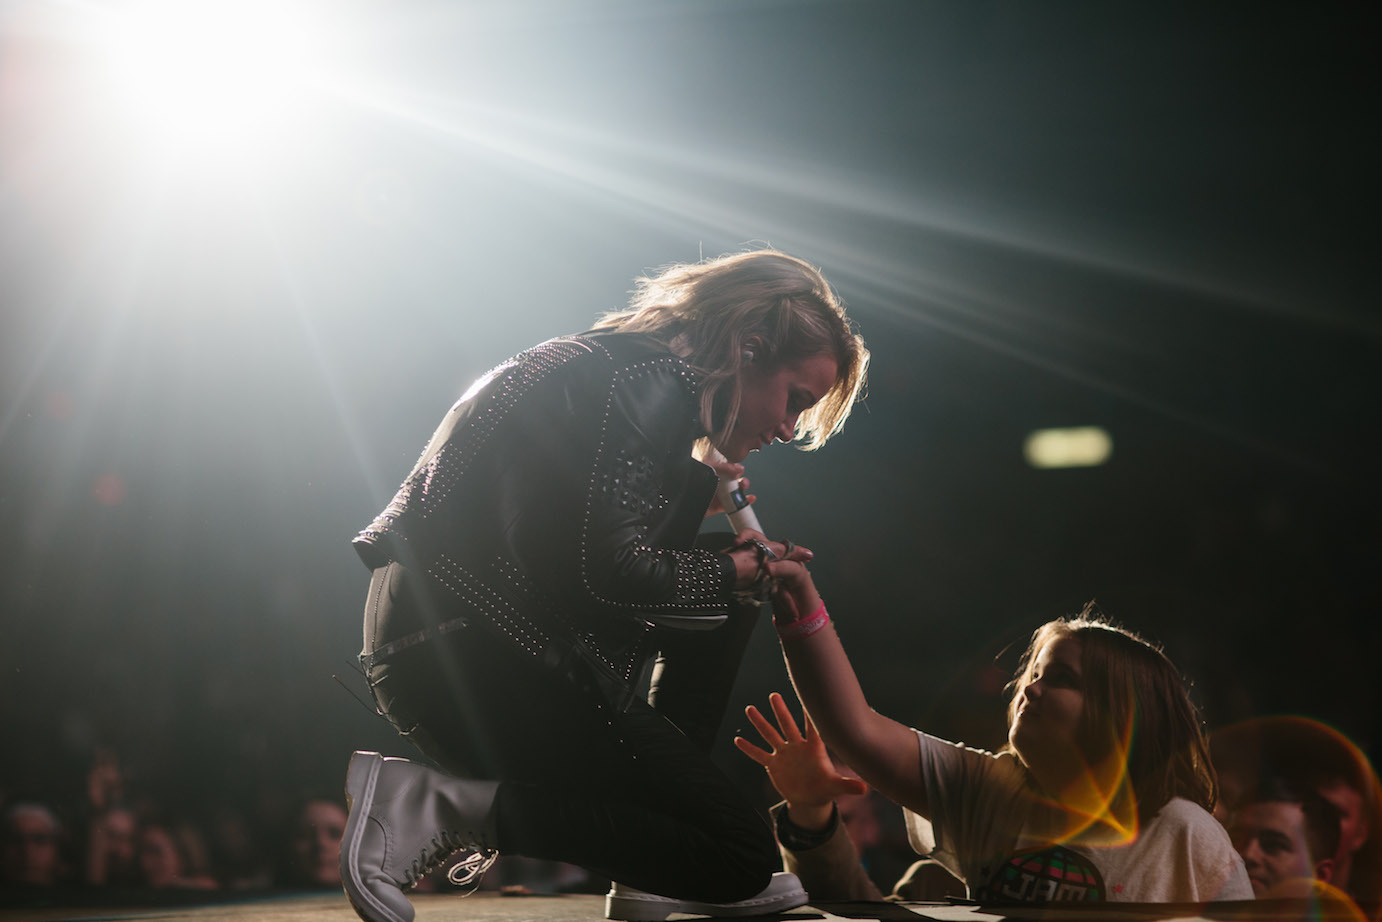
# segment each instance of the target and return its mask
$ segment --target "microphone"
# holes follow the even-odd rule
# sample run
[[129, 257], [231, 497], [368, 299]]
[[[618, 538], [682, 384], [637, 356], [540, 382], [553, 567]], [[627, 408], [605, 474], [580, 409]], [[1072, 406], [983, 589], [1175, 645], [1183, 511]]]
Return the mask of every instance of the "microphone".
[[[717, 494], [731, 526], [736, 533], [744, 529], [751, 529], [762, 533], [762, 528], [752, 507], [740, 486], [740, 478], [731, 476], [720, 476]], [[707, 454], [707, 460], [722, 464], [728, 462], [717, 449], [712, 447]]]

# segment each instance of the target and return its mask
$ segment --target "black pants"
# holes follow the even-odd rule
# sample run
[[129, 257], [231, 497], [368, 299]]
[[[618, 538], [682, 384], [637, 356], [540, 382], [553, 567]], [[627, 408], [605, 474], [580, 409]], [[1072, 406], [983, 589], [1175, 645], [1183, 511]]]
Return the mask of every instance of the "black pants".
[[[379, 707], [399, 731], [446, 771], [457, 776], [500, 780], [497, 815], [500, 852], [577, 864], [612, 880], [672, 897], [724, 902], [748, 898], [761, 890], [781, 864], [770, 826], [744, 793], [712, 763], [708, 753], [728, 692], [724, 676], [731, 678], [752, 623], [734, 622], [706, 635], [705, 643], [676, 643], [663, 666], [657, 708], [637, 699], [625, 709], [612, 706], [609, 688], [543, 666], [482, 627], [469, 627], [411, 647], [367, 671]], [[366, 613], [366, 637], [377, 636], [372, 627], [401, 619], [401, 607], [445, 605], [424, 581], [395, 563], [374, 572]], [[670, 710], [697, 740], [662, 713]]]

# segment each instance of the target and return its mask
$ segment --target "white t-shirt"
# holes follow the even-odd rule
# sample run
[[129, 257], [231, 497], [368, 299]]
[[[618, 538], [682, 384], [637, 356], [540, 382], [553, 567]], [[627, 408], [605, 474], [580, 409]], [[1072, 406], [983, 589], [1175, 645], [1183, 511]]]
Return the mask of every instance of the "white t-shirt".
[[1034, 830], [1052, 827], [1053, 807], [1042, 802], [1015, 756], [1009, 753], [995, 754], [942, 740], [918, 731], [923, 786], [931, 813], [930, 821], [909, 810], [905, 811], [911, 845], [920, 853], [928, 854], [967, 882], [971, 897], [980, 900], [1109, 900], [1143, 902], [1196, 902], [1253, 899], [1253, 891], [1242, 862], [1223, 827], [1208, 812], [1187, 799], [1175, 798], [1166, 804], [1128, 844], [1087, 846], [1075, 840], [1052, 845], [1035, 841]]

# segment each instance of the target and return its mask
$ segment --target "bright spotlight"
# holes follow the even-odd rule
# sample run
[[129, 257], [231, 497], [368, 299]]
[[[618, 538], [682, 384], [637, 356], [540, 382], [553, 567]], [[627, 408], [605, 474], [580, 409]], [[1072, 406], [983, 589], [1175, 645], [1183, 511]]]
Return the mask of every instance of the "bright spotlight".
[[237, 157], [262, 144], [290, 117], [311, 87], [318, 64], [316, 35], [303, 20], [301, 5], [284, 0], [148, 0], [126, 8], [112, 20], [106, 38], [111, 89], [134, 140], [164, 153]]
[[1106, 462], [1112, 453], [1112, 439], [1107, 431], [1097, 426], [1062, 428], [1038, 430], [1029, 434], [1024, 445], [1024, 455], [1031, 466], [1038, 468], [1057, 468], [1097, 466]]

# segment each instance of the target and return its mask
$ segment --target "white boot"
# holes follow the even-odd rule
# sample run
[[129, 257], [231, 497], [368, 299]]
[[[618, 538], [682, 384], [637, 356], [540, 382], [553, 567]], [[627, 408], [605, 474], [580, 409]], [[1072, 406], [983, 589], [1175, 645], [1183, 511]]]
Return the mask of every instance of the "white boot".
[[767, 887], [757, 895], [748, 899], [731, 903], [709, 903], [675, 899], [656, 895], [615, 883], [606, 898], [606, 918], [623, 922], [664, 922], [672, 912], [721, 917], [769, 915], [805, 905], [808, 898], [797, 876], [787, 872], [776, 872]]
[[493, 806], [498, 783], [455, 778], [399, 758], [387, 758], [373, 752], [355, 752], [350, 760], [345, 787], [350, 812], [341, 846], [340, 869], [344, 889], [357, 914], [367, 922], [412, 922], [415, 911], [402, 892], [459, 850], [471, 848], [490, 853], [484, 857], [491, 862], [496, 840]]

